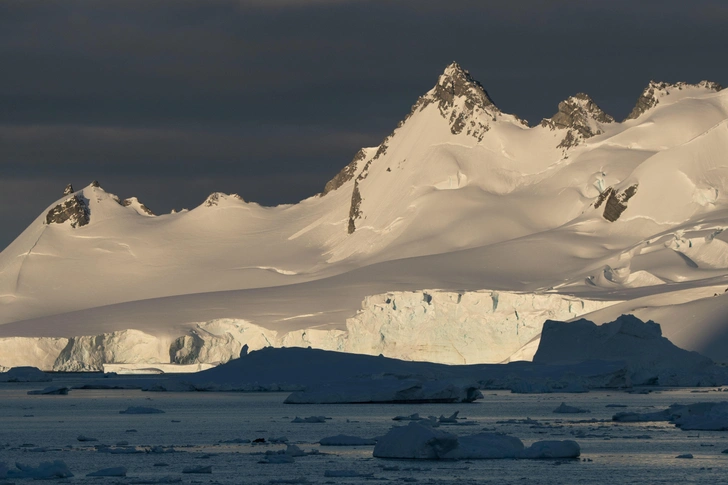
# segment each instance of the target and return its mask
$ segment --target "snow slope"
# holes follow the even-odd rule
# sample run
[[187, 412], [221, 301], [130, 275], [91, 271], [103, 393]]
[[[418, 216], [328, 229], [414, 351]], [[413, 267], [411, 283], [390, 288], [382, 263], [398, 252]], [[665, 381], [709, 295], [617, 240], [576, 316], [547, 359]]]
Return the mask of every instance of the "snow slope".
[[[728, 286], [728, 198], [728, 94], [713, 83], [649, 83], [628, 119], [618, 123], [585, 94], [578, 93], [559, 104], [555, 115], [532, 128], [514, 115], [502, 112], [478, 82], [453, 62], [381, 145], [363, 149], [319, 194], [293, 205], [262, 207], [239, 196], [214, 193], [195, 209], [155, 216], [136, 198], [121, 199], [94, 183], [76, 192], [70, 187], [0, 255], [0, 349], [0, 365], [36, 364], [43, 368], [93, 368], [112, 363], [217, 363], [236, 357], [242, 346], [300, 345], [451, 363], [492, 362], [531, 357], [543, 320], [574, 318], [598, 310], [607, 321], [628, 310], [663, 324], [666, 336], [687, 335], [678, 344], [720, 360], [728, 360], [715, 338], [727, 338], [723, 306], [702, 301]], [[512, 313], [498, 313], [492, 303], [477, 305], [492, 292], [513, 296]], [[678, 325], [670, 295], [680, 294], [689, 330], [671, 331]], [[133, 355], [123, 349], [135, 331], [143, 334], [144, 352]], [[577, 300], [585, 305], [577, 313], [565, 307]], [[424, 293], [436, 296], [432, 302], [415, 302]], [[407, 303], [395, 310], [385, 299]]]

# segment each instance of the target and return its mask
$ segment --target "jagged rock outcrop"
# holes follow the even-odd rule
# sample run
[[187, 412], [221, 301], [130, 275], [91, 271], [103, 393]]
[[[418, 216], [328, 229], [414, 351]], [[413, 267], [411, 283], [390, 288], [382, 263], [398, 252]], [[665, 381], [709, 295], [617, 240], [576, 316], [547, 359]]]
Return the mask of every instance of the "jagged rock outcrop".
[[125, 207], [133, 206], [137, 207], [142, 211], [147, 214], [152, 216], [155, 215], [146, 205], [138, 201], [137, 197], [131, 197], [120, 201], [120, 204]]
[[362, 148], [355, 155], [352, 161], [347, 165], [333, 178], [327, 182], [321, 194], [322, 197], [326, 195], [330, 192], [336, 190], [347, 182], [351, 180], [356, 176], [359, 163], [366, 158], [367, 154], [366, 149]]
[[352, 195], [349, 214], [348, 225], [348, 234], [354, 233], [356, 229], [356, 220], [361, 218], [361, 214], [360, 207], [362, 199], [357, 180], [355, 183]]
[[552, 130], [563, 129], [568, 131], [557, 147], [567, 149], [577, 145], [584, 140], [603, 133], [601, 125], [614, 122], [614, 118], [607, 114], [586, 94], [579, 93], [558, 104], [558, 111], [553, 117], [542, 120], [541, 126]]
[[644, 113], [658, 104], [661, 97], [669, 95], [671, 90], [682, 90], [688, 88], [701, 88], [717, 92], [724, 88], [718, 83], [704, 80], [696, 84], [690, 84], [683, 82], [673, 83], [659, 82], [651, 80], [648, 85], [638, 99], [636, 104], [625, 120], [636, 119]]
[[206, 200], [203, 202], [203, 206], [210, 207], [219, 205], [220, 201], [226, 199], [230, 198], [244, 202], [243, 198], [237, 194], [227, 194], [220, 192], [214, 192], [208, 196]]
[[[90, 219], [90, 211], [84, 197], [77, 195], [72, 195], [63, 202], [58, 204], [49, 211], [46, 216], [46, 224], [62, 224], [69, 220], [72, 228], [80, 227], [89, 223]], [[73, 187], [69, 183], [65, 188], [63, 193], [64, 197], [73, 194]]]
[[441, 114], [449, 123], [452, 134], [464, 133], [480, 141], [491, 126], [483, 118], [495, 120], [501, 113], [481, 84], [470, 76], [469, 72], [465, 70], [455, 62], [449, 65], [438, 79], [436, 86], [424, 96], [419, 99], [413, 107], [411, 114], [426, 107], [430, 104], [436, 103]]
[[616, 222], [627, 207], [627, 202], [637, 193], [638, 184], [635, 184], [628, 187], [622, 192], [617, 192], [613, 187], [609, 187], [602, 192], [594, 203], [595, 210], [597, 209], [606, 201], [603, 213], [603, 218], [610, 222]]

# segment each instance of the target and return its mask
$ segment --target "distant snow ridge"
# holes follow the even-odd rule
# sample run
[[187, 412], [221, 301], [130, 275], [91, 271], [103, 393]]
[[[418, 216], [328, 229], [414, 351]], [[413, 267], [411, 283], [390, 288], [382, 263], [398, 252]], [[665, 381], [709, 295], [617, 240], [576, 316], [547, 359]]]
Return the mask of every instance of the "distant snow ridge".
[[704, 80], [696, 84], [691, 84], [683, 82], [673, 83], [659, 82], [651, 80], [639, 98], [635, 106], [625, 120], [637, 119], [644, 113], [657, 105], [662, 97], [670, 94], [670, 91], [695, 90], [697, 89], [717, 92], [723, 89], [721, 85], [715, 82]]

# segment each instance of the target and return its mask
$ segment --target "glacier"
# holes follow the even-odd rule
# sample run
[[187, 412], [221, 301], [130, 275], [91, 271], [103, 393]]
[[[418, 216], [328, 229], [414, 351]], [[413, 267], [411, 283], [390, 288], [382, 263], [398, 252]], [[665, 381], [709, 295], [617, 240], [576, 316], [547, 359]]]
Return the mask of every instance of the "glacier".
[[308, 347], [409, 360], [455, 364], [497, 363], [506, 361], [523, 346], [539, 335], [545, 320], [568, 320], [600, 309], [613, 303], [554, 294], [538, 294], [498, 291], [455, 292], [428, 290], [408, 292], [391, 292], [365, 298], [359, 311], [346, 321], [346, 329], [304, 329], [281, 333], [239, 319], [219, 319], [198, 323], [186, 334], [175, 337], [154, 335], [137, 330], [125, 330], [98, 335], [66, 338], [28, 337], [0, 338], [0, 367], [34, 366], [47, 371], [108, 371], [123, 372], [156, 370], [163, 372], [199, 371], [238, 357], [243, 351], [253, 351], [265, 347]]

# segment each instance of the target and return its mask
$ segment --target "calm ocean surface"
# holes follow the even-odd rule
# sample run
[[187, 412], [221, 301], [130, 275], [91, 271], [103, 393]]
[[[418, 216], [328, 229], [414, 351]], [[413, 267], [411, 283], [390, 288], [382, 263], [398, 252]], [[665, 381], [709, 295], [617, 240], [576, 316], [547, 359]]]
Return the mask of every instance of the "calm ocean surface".
[[[53, 385], [75, 385], [80, 379], [62, 376], [51, 383], [0, 383], [0, 460], [12, 468], [16, 461], [34, 466], [43, 461], [63, 460], [76, 477], [60, 481], [78, 483], [129, 483], [180, 479], [184, 483], [368, 483], [375, 481], [456, 484], [471, 483], [728, 483], [728, 453], [728, 432], [686, 432], [666, 423], [617, 424], [609, 421], [616, 411], [657, 411], [673, 403], [728, 400], [727, 392], [683, 389], [655, 391], [649, 394], [630, 394], [620, 391], [597, 391], [584, 394], [521, 395], [503, 391], [484, 392], [485, 399], [472, 404], [388, 405], [283, 405], [287, 393], [154, 393], [131, 390], [73, 390], [67, 396], [28, 396], [27, 391]], [[484, 429], [512, 434], [526, 443], [547, 439], [574, 439], [581, 445], [582, 455], [580, 460], [489, 460], [450, 462], [384, 460], [371, 457], [373, 447], [321, 447], [317, 442], [324, 437], [345, 434], [369, 438], [385, 434], [394, 423], [392, 416], [413, 414], [447, 416], [457, 411], [475, 425], [440, 427], [456, 434], [474, 434]], [[233, 439], [282, 438], [306, 451], [318, 450], [320, 454], [300, 457], [290, 464], [262, 464], [263, 452], [285, 448], [279, 444], [222, 443]], [[145, 451], [155, 446], [174, 447], [174, 453], [113, 454], [96, 451], [99, 444], [114, 446], [121, 441]], [[126, 478], [86, 478], [86, 474], [103, 468], [125, 466], [129, 472]], [[551, 411], [562, 402], [591, 410], [589, 414], [555, 414]], [[130, 406], [155, 407], [165, 414], [124, 415], [118, 413]], [[366, 478], [326, 478], [326, 471], [348, 470], [372, 475]], [[323, 415], [332, 418], [324, 423], [292, 424], [293, 418]], [[212, 474], [182, 474], [183, 467], [212, 466]], [[676, 459], [677, 454], [693, 453], [694, 459]], [[533, 419], [539, 424], [503, 421]], [[78, 441], [79, 434], [99, 441]], [[620, 404], [628, 407], [605, 407], [610, 404]]]

